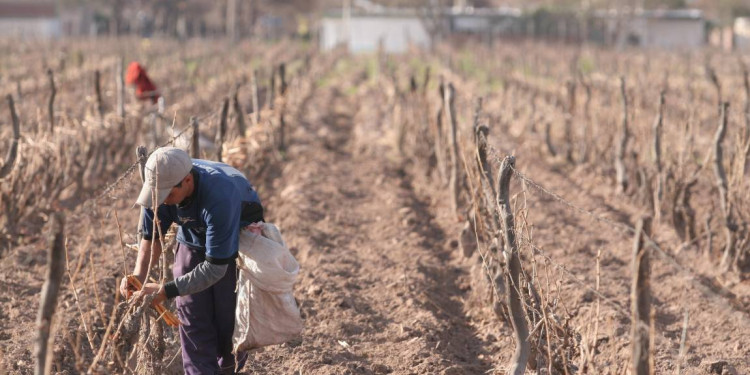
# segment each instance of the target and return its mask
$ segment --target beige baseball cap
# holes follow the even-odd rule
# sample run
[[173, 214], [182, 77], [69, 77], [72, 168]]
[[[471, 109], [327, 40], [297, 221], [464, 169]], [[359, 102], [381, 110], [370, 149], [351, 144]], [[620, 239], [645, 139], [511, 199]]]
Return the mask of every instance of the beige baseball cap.
[[[164, 202], [173, 187], [181, 182], [188, 174], [192, 168], [192, 160], [185, 150], [173, 147], [161, 147], [154, 151], [149, 157], [145, 166], [145, 180], [136, 203], [147, 208], [155, 208]], [[152, 205], [152, 195], [156, 194], [157, 200], [156, 204]]]

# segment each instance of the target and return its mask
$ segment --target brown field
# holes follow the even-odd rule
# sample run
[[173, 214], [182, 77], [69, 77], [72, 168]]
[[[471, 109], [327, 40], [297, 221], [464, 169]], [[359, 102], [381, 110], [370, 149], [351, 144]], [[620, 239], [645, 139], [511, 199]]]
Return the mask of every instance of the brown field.
[[[295, 293], [306, 327], [300, 340], [253, 352], [245, 374], [491, 374], [508, 372], [516, 343], [508, 299], [519, 302], [521, 317], [530, 329], [527, 372], [621, 374], [630, 372], [634, 321], [631, 313], [635, 232], [640, 217], [652, 217], [651, 235], [641, 242], [651, 264], [647, 279], [652, 309], [643, 326], [657, 374], [750, 374], [750, 185], [745, 179], [750, 151], [750, 86], [742, 58], [710, 51], [683, 53], [603, 50], [516, 42], [491, 48], [480, 45], [447, 46], [396, 56], [318, 52], [311, 46], [285, 40], [274, 44], [115, 39], [44, 44], [0, 42], [0, 156], [10, 168], [0, 181], [0, 288], [0, 373], [32, 373], [35, 365], [36, 316], [48, 267], [50, 217], [64, 215], [65, 265], [50, 340], [51, 373], [181, 373], [178, 334], [145, 309], [122, 303], [115, 290], [120, 278], [133, 268], [138, 211], [132, 206], [140, 186], [135, 147], [171, 144], [189, 147], [195, 118], [202, 136], [213, 141], [224, 117], [227, 127], [221, 158], [242, 170], [257, 188], [272, 221], [278, 225], [302, 268]], [[124, 98], [124, 117], [118, 114], [116, 72], [120, 61], [140, 60], [164, 95], [164, 108], [137, 103], [129, 92]], [[499, 169], [508, 154], [515, 156], [507, 200], [497, 200]], [[16, 159], [11, 163], [14, 136], [7, 95], [13, 99], [20, 127]], [[520, 275], [514, 282], [505, 260], [520, 260]], [[202, 156], [215, 160], [218, 148], [202, 143]], [[101, 113], [93, 81], [97, 70], [101, 78]], [[503, 229], [504, 213], [513, 213], [515, 227]], [[56, 87], [50, 121], [50, 70]], [[487, 141], [484, 164], [476, 146]], [[252, 88], [257, 87], [258, 111], [254, 111]], [[285, 65], [284, 90], [277, 66]], [[226, 98], [230, 104], [225, 119], [221, 107]], [[169, 250], [159, 265], [168, 270]], [[242, 135], [237, 125], [240, 116], [247, 128]], [[488, 137], [474, 135], [486, 125]]]

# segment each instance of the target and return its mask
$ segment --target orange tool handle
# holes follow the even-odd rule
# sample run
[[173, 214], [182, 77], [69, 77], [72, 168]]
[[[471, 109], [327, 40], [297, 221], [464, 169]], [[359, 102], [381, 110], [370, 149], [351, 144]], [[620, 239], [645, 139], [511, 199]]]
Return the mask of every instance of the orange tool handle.
[[[152, 305], [152, 306], [157, 312], [164, 320], [169, 326], [176, 327], [180, 325], [180, 322], [176, 315], [170, 311], [166, 309], [161, 303]], [[142, 290], [142, 284], [135, 275], [127, 275], [128, 284], [137, 290]]]

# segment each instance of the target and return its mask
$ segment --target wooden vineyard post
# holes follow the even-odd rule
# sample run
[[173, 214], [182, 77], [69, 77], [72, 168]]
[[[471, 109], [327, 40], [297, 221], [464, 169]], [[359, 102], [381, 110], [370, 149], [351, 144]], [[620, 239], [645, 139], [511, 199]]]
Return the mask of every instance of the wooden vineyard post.
[[[485, 124], [480, 124], [479, 117], [482, 110], [483, 102], [482, 98], [479, 98], [476, 105], [474, 124], [474, 131], [475, 143], [477, 147], [477, 161], [479, 169], [482, 171], [482, 178], [491, 191], [490, 197], [494, 197], [496, 195], [491, 167], [488, 158], [488, 145], [489, 127]], [[491, 202], [492, 199], [488, 199], [487, 202]]]
[[575, 112], [575, 106], [576, 102], [575, 98], [576, 88], [576, 82], [573, 80], [569, 80], [566, 84], [568, 99], [568, 104], [566, 109], [566, 113], [564, 117], [564, 123], [566, 146], [565, 153], [566, 151], [566, 160], [570, 163], [574, 163], [573, 156], [574, 143], [573, 136], [573, 119]]
[[515, 156], [506, 156], [501, 165], [499, 173], [497, 203], [500, 207], [505, 242], [504, 253], [507, 260], [508, 271], [506, 276], [508, 288], [507, 302], [514, 331], [516, 347], [510, 364], [508, 374], [517, 375], [523, 375], [530, 352], [530, 344], [528, 340], [529, 333], [525, 313], [522, 305], [520, 291], [520, 273], [521, 267], [516, 240], [513, 213], [510, 201], [509, 186], [515, 163]]
[[587, 121], [590, 121], [591, 117], [590, 105], [592, 98], [592, 89], [591, 84], [584, 79], [583, 75], [579, 73], [580, 75], [580, 82], [584, 89], [585, 96], [584, 107], [584, 116]]
[[279, 151], [283, 151], [282, 152], [286, 150], [286, 125], [284, 115], [284, 108], [285, 104], [284, 104], [281, 109], [279, 115], [279, 141], [278, 147]]
[[145, 181], [145, 166], [148, 156], [147, 148], [143, 145], [139, 145], [136, 150], [137, 161], [139, 165], [139, 171], [142, 184]]
[[729, 102], [723, 102], [720, 111], [721, 114], [718, 128], [715, 135], [713, 149], [714, 163], [713, 167], [720, 199], [719, 203], [723, 214], [727, 217], [728, 209], [728, 187], [725, 170], [723, 164], [723, 148], [722, 143], [726, 133], [727, 121], [727, 111], [729, 106]]
[[[479, 177], [479, 188], [481, 196], [481, 207], [492, 207], [495, 203], [486, 204], [493, 201], [487, 198], [486, 194], [487, 190], [484, 171], [484, 165], [486, 165], [486, 137], [489, 129], [485, 125], [480, 125], [479, 121], [482, 109], [483, 98], [479, 97], [476, 102], [473, 127], [474, 135], [474, 145], [476, 149], [477, 162], [478, 168], [482, 174]], [[470, 211], [466, 219], [459, 237], [459, 243], [462, 253], [465, 258], [470, 258], [477, 249], [477, 238], [475, 222], [476, 222], [476, 212]]]
[[446, 111], [445, 104], [445, 93], [446, 88], [442, 78], [439, 86], [440, 102], [440, 107], [437, 114], [436, 123], [434, 147], [434, 153], [436, 157], [438, 173], [440, 179], [440, 183], [443, 184], [446, 182], [445, 158], [443, 144], [443, 120]]
[[269, 89], [267, 93], [267, 98], [268, 108], [272, 110], [274, 109], [275, 91], [275, 79], [276, 71], [272, 67], [271, 71], [271, 75], [269, 81]]
[[117, 106], [117, 114], [120, 119], [125, 118], [125, 91], [124, 74], [123, 59], [119, 58], [118, 60], [115, 79], [116, 79]]
[[713, 234], [711, 231], [711, 225], [710, 225], [712, 217], [713, 216], [709, 215], [705, 218], [704, 226], [705, 224], [705, 232], [707, 235], [706, 245], [704, 251], [704, 255], [710, 255], [713, 247]]
[[50, 224], [50, 232], [48, 238], [48, 245], [49, 249], [48, 258], [48, 269], [46, 279], [41, 292], [41, 301], [37, 319], [38, 336], [35, 345], [35, 358], [36, 362], [35, 373], [37, 375], [49, 374], [50, 370], [51, 362], [47, 357], [47, 353], [49, 348], [51, 331], [54, 313], [55, 313], [61, 280], [64, 268], [64, 217], [62, 213], [56, 212], [51, 215]]
[[729, 199], [729, 189], [725, 169], [723, 163], [723, 148], [722, 143], [727, 131], [728, 113], [729, 102], [723, 102], [720, 108], [720, 121], [715, 135], [713, 149], [714, 162], [713, 167], [716, 180], [717, 188], [719, 192], [719, 201], [724, 221], [724, 228], [726, 240], [725, 246], [720, 265], [722, 268], [726, 269], [730, 267], [734, 258], [736, 238], [735, 237], [736, 225], [734, 222], [731, 203]]
[[391, 121], [396, 131], [395, 145], [399, 155], [404, 156], [405, 149], [404, 145], [407, 129], [407, 120], [404, 119], [403, 111], [405, 113], [403, 104], [406, 100], [405, 95], [401, 92], [397, 78], [394, 76], [388, 76], [392, 83], [393, 89], [392, 100], [390, 100], [389, 111], [392, 116]]
[[47, 69], [47, 73], [49, 82], [50, 90], [50, 95], [48, 103], [48, 112], [50, 128], [50, 133], [53, 133], [55, 124], [54, 119], [54, 104], [57, 91], [54, 80], [54, 75], [52, 69]]
[[253, 70], [251, 77], [251, 89], [253, 110], [253, 114], [252, 118], [253, 122], [253, 126], [257, 126], [260, 122], [260, 113], [258, 93], [257, 74], [256, 70]]
[[631, 373], [635, 375], [646, 375], [654, 373], [650, 356], [650, 325], [651, 307], [650, 284], [650, 259], [648, 247], [644, 245], [646, 238], [650, 237], [651, 217], [645, 216], [638, 221], [636, 229], [633, 251], [633, 278], [631, 290], [631, 322], [632, 326], [631, 333], [631, 350], [632, 356]]
[[621, 132], [620, 137], [616, 145], [615, 164], [617, 188], [620, 193], [625, 193], [628, 187], [628, 181], [625, 163], [625, 156], [629, 137], [628, 120], [628, 105], [626, 89], [625, 77], [620, 77], [621, 94], [623, 111], [621, 125]]
[[0, 168], [0, 179], [2, 179], [9, 175], [12, 170], [17, 158], [18, 150], [18, 143], [20, 139], [20, 126], [18, 117], [15, 108], [13, 99], [10, 93], [6, 97], [9, 107], [13, 129], [13, 136], [8, 153], [5, 158], [2, 168]]
[[680, 348], [677, 361], [677, 367], [674, 374], [681, 375], [681, 366], [684, 359], [685, 353], [685, 346], [687, 338], [687, 334], [689, 319], [689, 310], [686, 310], [684, 316], [683, 323], [683, 327], [681, 335], [680, 344]]
[[102, 96], [101, 91], [101, 75], [99, 70], [96, 70], [94, 74], [94, 81], [96, 101], [97, 105], [97, 109], [98, 115], [100, 120], [102, 120], [104, 116], [104, 108]]
[[280, 81], [280, 86], [281, 106], [278, 111], [279, 115], [279, 140], [278, 149], [282, 152], [286, 150], [286, 127], [284, 115], [287, 100], [286, 95], [287, 90], [286, 71], [285, 63], [281, 63], [278, 68], [278, 72]]
[[455, 115], [455, 90], [453, 84], [449, 83], [446, 88], [444, 95], [446, 114], [451, 130], [451, 164], [450, 185], [452, 200], [452, 207], [454, 215], [458, 215], [459, 195], [459, 185], [460, 183], [458, 175], [459, 171], [458, 164], [459, 158], [459, 154], [457, 138], [457, 127]]
[[285, 63], [280, 63], [278, 67], [278, 71], [280, 82], [280, 90], [279, 94], [283, 97], [286, 93], [288, 85], [286, 79], [286, 70]]
[[705, 69], [707, 77], [711, 82], [715, 89], [717, 94], [717, 103], [719, 107], [720, 112], [723, 101], [722, 88], [718, 77], [714, 69], [710, 65], [706, 65]]
[[217, 146], [217, 161], [222, 162], [223, 144], [225, 140], [227, 116], [228, 112], [229, 102], [229, 98], [225, 98], [223, 102], [221, 111], [220, 120], [215, 141]]
[[536, 124], [536, 100], [537, 96], [536, 94], [532, 94], [529, 100], [529, 104], [530, 112], [529, 112], [527, 128], [530, 133], [537, 133]]
[[[739, 60], [741, 66], [743, 78], [743, 86], [745, 95], [744, 108], [744, 114], [743, 112], [745, 123], [744, 136], [744, 140], [747, 145], [750, 140], [750, 74], [748, 73], [748, 69], [746, 65], [740, 57]], [[747, 148], [745, 148], [745, 153], [749, 152]], [[744, 171], [744, 164], [743, 166], [743, 173]]]
[[196, 117], [192, 116], [190, 119], [192, 129], [191, 146], [191, 158], [200, 158], [199, 131], [199, 123]]
[[232, 100], [233, 110], [235, 114], [236, 118], [236, 124], [238, 133], [240, 137], [244, 137], [246, 132], [246, 128], [244, 116], [244, 112], [238, 98], [239, 91], [240, 85], [238, 82], [235, 86], [235, 89], [232, 96]]
[[653, 126], [653, 153], [657, 176], [656, 177], [656, 187], [654, 193], [654, 207], [655, 221], [659, 222], [661, 218], [661, 204], [663, 193], [663, 179], [662, 175], [661, 148], [661, 139], [663, 124], [663, 113], [665, 101], [665, 91], [663, 88], [660, 93], [657, 116]]
[[157, 113], [150, 113], [148, 117], [149, 121], [149, 128], [151, 129], [152, 141], [154, 147], [158, 147], [159, 143], [159, 136], [161, 127], [159, 123]]
[[[148, 155], [147, 149], [144, 145], [139, 145], [136, 150], [136, 159], [139, 166], [139, 173], [142, 183], [145, 182], [145, 165], [147, 161]], [[141, 207], [140, 210], [138, 226], [136, 231], [137, 235], [137, 243], [140, 247], [140, 243], [142, 238], [143, 214], [143, 211], [145, 208]]]
[[557, 156], [557, 152], [554, 147], [552, 143], [551, 130], [551, 125], [550, 121], [545, 123], [544, 134], [545, 144], [547, 148], [547, 150], [553, 158]]
[[743, 111], [744, 123], [744, 128], [740, 139], [741, 149], [742, 150], [736, 159], [735, 166], [735, 174], [744, 176], [746, 168], [747, 161], [750, 156], [750, 78], [746, 64], [745, 64], [740, 56], [739, 60], [742, 70], [743, 77], [744, 97], [744, 107]]
[[477, 151], [477, 166], [481, 173], [480, 177], [482, 193], [485, 204], [493, 218], [490, 222], [493, 230], [493, 236], [496, 236], [499, 228], [499, 215], [495, 200], [497, 196], [491, 165], [488, 159], [488, 139], [490, 128], [485, 124], [480, 124], [479, 117], [482, 110], [483, 100], [480, 98], [477, 102], [477, 106], [475, 112], [474, 134]]

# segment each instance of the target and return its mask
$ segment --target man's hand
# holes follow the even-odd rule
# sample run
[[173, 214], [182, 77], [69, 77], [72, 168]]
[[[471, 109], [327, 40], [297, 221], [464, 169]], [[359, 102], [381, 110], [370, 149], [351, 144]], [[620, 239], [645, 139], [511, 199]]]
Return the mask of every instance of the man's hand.
[[128, 282], [128, 276], [126, 276], [122, 278], [119, 289], [121, 294], [125, 299], [129, 299], [130, 297], [133, 293], [138, 291], [137, 288]]
[[151, 304], [155, 306], [166, 300], [166, 294], [163, 285], [154, 283], [146, 283], [141, 290], [135, 294], [135, 297], [139, 299], [151, 294], [155, 295], [153, 300]]
[[[123, 280], [125, 284], [121, 284], [121, 289], [124, 289], [126, 294], [130, 294], [135, 298], [134, 302], [140, 303], [142, 299], [148, 296], [152, 296], [151, 305], [160, 315], [168, 325], [175, 327], [179, 326], [180, 322], [176, 315], [165, 308], [162, 304], [166, 299], [166, 293], [163, 285], [154, 283], [147, 283], [143, 286], [135, 275], [129, 275]], [[128, 282], [128, 277], [131, 277], [130, 282]], [[142, 288], [138, 291], [138, 287]]]

